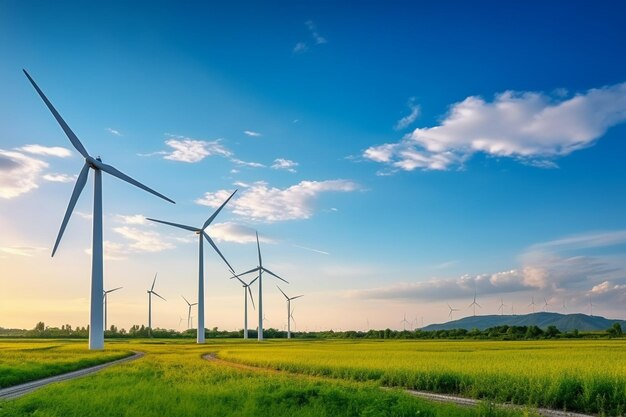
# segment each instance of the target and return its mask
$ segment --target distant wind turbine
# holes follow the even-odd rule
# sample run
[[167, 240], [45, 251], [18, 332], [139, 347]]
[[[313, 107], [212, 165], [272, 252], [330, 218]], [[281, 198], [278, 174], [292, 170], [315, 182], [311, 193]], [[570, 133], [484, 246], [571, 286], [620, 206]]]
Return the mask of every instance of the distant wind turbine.
[[204, 252], [203, 247], [204, 237], [226, 264], [231, 272], [235, 274], [233, 269], [205, 230], [211, 223], [223, 208], [227, 204], [237, 191], [236, 189], [209, 218], [204, 222], [203, 226], [199, 228], [150, 218], [146, 218], [148, 220], [179, 228], [185, 230], [195, 233], [199, 238], [199, 263], [198, 286], [198, 310], [197, 333], [197, 343], [205, 343], [204, 287]]
[[567, 306], [566, 305], [565, 300], [563, 300], [562, 307], [562, 308], [564, 312], [568, 310]]
[[451, 307], [450, 304], [447, 304], [447, 305], [449, 309], [449, 314], [448, 318], [451, 319], [452, 319], [453, 312], [457, 311], [461, 311], [459, 309]]
[[593, 306], [594, 306], [591, 300], [591, 295], [588, 296], [589, 302], [590, 316], [593, 316]]
[[549, 306], [549, 304], [545, 296], [544, 298], [544, 311], [548, 311], [547, 310]]
[[293, 312], [291, 309], [291, 301], [304, 296], [300, 295], [292, 297], [288, 297], [282, 289], [277, 285], [277, 287], [281, 293], [282, 293], [286, 300], [287, 304], [288, 321], [287, 322], [287, 338], [290, 339], [291, 337], [291, 319], [293, 319]]
[[185, 297], [181, 295], [181, 296], [187, 304], [188, 306], [188, 317], [187, 321], [188, 329], [190, 329], [190, 321], [192, 306], [199, 304], [197, 303], [190, 303]]
[[[180, 328], [181, 325], [183, 320], [183, 317], [179, 316], [179, 323], [178, 327]], [[189, 324], [189, 319], [188, 322]]]
[[468, 307], [469, 308], [473, 307], [473, 315], [476, 316], [476, 306], [479, 306], [477, 307], [482, 308], [480, 304], [477, 303], [476, 298], [476, 289], [475, 292], [474, 296], [473, 301]]
[[106, 331], [107, 327], [107, 319], [108, 315], [107, 310], [107, 306], [108, 294], [123, 288], [124, 287], [119, 287], [109, 290], [103, 291], [104, 305], [104, 328]]
[[406, 331], [406, 324], [410, 324], [406, 318], [406, 313], [404, 313], [403, 321], [402, 319], [400, 322], [402, 325], [403, 323], [403, 330]]
[[252, 304], [254, 310], [255, 308], [252, 292], [250, 287], [258, 278], [258, 276], [248, 283], [245, 282], [235, 275], [233, 277], [240, 281], [244, 289], [244, 329], [243, 327], [244, 333], [244, 339], [248, 339], [248, 293]]
[[503, 303], [503, 299], [501, 297], [501, 303], [499, 307], [498, 312], [499, 310], [502, 316], [504, 312], [504, 307], [507, 306]]
[[104, 349], [104, 324], [102, 303], [103, 285], [103, 246], [102, 223], [102, 175], [103, 171], [172, 203], [174, 201], [133, 179], [112, 166], [103, 163], [99, 157], [93, 158], [87, 151], [76, 135], [53, 106], [26, 70], [22, 70], [55, 118], [76, 150], [85, 158], [84, 166], [79, 174], [67, 208], [52, 252], [52, 257], [56, 252], [77, 201], [86, 184], [90, 168], [94, 170], [94, 200], [92, 220], [93, 224], [92, 239], [92, 264], [90, 310], [89, 341], [89, 350]]
[[528, 305], [529, 307], [532, 306], [532, 312], [535, 313], [535, 305], [536, 305], [534, 301], [534, 296], [532, 296], [531, 301], [532, 302]]
[[158, 272], [157, 274], [156, 272], [151, 288], [147, 291], [149, 298], [149, 305], [148, 326], [148, 330], [151, 337], [152, 333], [152, 295], [154, 295], [160, 298], [165, 301], [166, 301], [164, 298], [155, 292], [154, 293], [154, 288]]
[[262, 276], [264, 272], [269, 274], [282, 281], [288, 283], [287, 281], [272, 272], [263, 266], [261, 254], [258, 233], [257, 231], [256, 235], [258, 254], [258, 266], [250, 270], [240, 274], [239, 274], [234, 277], [240, 277], [247, 274], [258, 271], [258, 286], [259, 290], [258, 299], [259, 308], [258, 313], [259, 322], [258, 327], [258, 340], [261, 341], [263, 340], [263, 323], [264, 317], [263, 313], [262, 284]]

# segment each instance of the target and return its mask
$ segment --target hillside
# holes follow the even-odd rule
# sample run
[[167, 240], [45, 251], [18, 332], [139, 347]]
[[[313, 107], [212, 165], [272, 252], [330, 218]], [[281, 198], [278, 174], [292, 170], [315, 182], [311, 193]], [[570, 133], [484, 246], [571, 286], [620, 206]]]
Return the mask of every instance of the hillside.
[[492, 327], [505, 325], [514, 326], [529, 326], [534, 325], [544, 329], [551, 325], [555, 326], [562, 331], [570, 331], [576, 329], [580, 331], [602, 331], [607, 329], [617, 322], [621, 324], [623, 328], [626, 328], [626, 320], [608, 319], [598, 316], [591, 316], [584, 314], [564, 314], [548, 312], [538, 312], [536, 313], [521, 315], [496, 315], [472, 316], [440, 324], [432, 324], [423, 328], [427, 331], [438, 330], [463, 329], [470, 330], [475, 328], [482, 330]]

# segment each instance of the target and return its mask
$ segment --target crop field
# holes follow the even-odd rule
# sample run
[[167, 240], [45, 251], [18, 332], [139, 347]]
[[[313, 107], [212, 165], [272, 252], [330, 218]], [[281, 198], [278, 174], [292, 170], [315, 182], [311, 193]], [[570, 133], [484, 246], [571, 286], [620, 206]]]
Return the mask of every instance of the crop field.
[[276, 343], [266, 346], [233, 346], [219, 351], [219, 357], [231, 361], [303, 374], [327, 376], [358, 381], [374, 381], [382, 385], [401, 387], [445, 393], [452, 393], [474, 398], [559, 409], [611, 415], [624, 415], [626, 407], [626, 340], [585, 341], [581, 340], [571, 341], [554, 341], [514, 342], [484, 341], [361, 341], [355, 342], [335, 341]]
[[[377, 383], [348, 381], [287, 373], [240, 369], [203, 359], [203, 354], [237, 350], [254, 352], [248, 348], [256, 342], [245, 344], [239, 341], [210, 342], [205, 345], [197, 345], [187, 341], [119, 341], [107, 342], [107, 351], [118, 352], [141, 351], [147, 353], [143, 358], [111, 367], [90, 376], [51, 385], [15, 400], [0, 402], [0, 417], [39, 416], [79, 417], [100, 416], [268, 416], [347, 416], [405, 417], [414, 416], [468, 417], [475, 416], [519, 416], [534, 415], [525, 411], [497, 410], [485, 404], [475, 408], [461, 408], [451, 405], [430, 403], [396, 390], [381, 390]], [[42, 350], [49, 346], [51, 350], [78, 349], [77, 344], [63, 341], [29, 342], [3, 342], [0, 355], [13, 351], [31, 351], [42, 366], [59, 360], [53, 356], [42, 356], [32, 347], [36, 345]], [[253, 350], [258, 355], [272, 354], [279, 346], [300, 352], [300, 345], [306, 349], [316, 343], [308, 342], [287, 343], [269, 342]]]
[[23, 342], [0, 341], [0, 388], [11, 386], [34, 380], [72, 371], [122, 358], [133, 354], [127, 349], [108, 349], [104, 351], [89, 351], [84, 340], [52, 342], [44, 340]]

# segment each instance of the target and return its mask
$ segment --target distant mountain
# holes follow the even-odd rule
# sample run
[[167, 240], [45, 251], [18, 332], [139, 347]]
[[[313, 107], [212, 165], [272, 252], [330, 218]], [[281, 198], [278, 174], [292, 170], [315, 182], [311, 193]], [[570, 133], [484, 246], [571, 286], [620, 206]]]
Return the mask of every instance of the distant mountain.
[[432, 324], [422, 329], [427, 331], [440, 330], [462, 329], [471, 330], [475, 328], [481, 330], [493, 327], [506, 325], [513, 326], [529, 326], [534, 325], [544, 329], [551, 325], [555, 326], [562, 331], [570, 331], [577, 329], [580, 331], [601, 331], [607, 329], [617, 322], [626, 330], [626, 320], [608, 319], [598, 316], [591, 316], [584, 314], [565, 314], [546, 312], [535, 313], [522, 315], [496, 315], [472, 316], [440, 324]]

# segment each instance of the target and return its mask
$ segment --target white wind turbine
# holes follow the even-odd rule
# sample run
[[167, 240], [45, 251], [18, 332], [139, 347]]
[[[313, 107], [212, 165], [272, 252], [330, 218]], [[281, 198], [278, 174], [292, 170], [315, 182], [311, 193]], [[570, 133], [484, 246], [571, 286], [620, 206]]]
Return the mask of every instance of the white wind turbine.
[[236, 189], [217, 210], [206, 220], [201, 228], [194, 227], [165, 221], [149, 218], [146, 219], [148, 220], [175, 227], [192, 232], [198, 235], [199, 239], [199, 256], [198, 291], [198, 309], [197, 332], [197, 344], [205, 343], [205, 325], [204, 321], [205, 317], [204, 310], [204, 262], [203, 247], [204, 237], [226, 264], [231, 272], [235, 274], [233, 269], [214, 243], [205, 230], [211, 223], [223, 208], [227, 204], [237, 191]]
[[246, 283], [237, 276], [235, 275], [230, 279], [235, 278], [240, 281], [244, 289], [244, 326], [243, 331], [244, 335], [244, 339], [248, 339], [248, 292], [252, 303], [253, 308], [255, 308], [253, 297], [250, 286], [258, 279], [258, 276], [254, 278], [250, 283]]
[[148, 326], [148, 330], [150, 335], [152, 335], [152, 298], [151, 300], [152, 295], [154, 295], [160, 298], [165, 301], [166, 301], [164, 298], [154, 291], [154, 288], [158, 272], [157, 274], [156, 272], [151, 288], [147, 291], [149, 298], [149, 305]]
[[291, 319], [293, 319], [293, 312], [291, 309], [291, 301], [298, 298], [303, 297], [303, 295], [300, 295], [292, 297], [288, 297], [282, 289], [277, 285], [277, 287], [279, 290], [284, 296], [287, 302], [287, 319], [288, 317], [287, 326], [287, 338], [290, 339], [291, 337]]
[[197, 303], [190, 303], [185, 297], [181, 295], [182, 298], [184, 299], [188, 306], [188, 317], [187, 321], [188, 329], [190, 328], [190, 321], [192, 306], [199, 304]]
[[102, 304], [103, 282], [103, 245], [102, 222], [102, 172], [105, 172], [174, 204], [174, 201], [133, 179], [112, 166], [103, 163], [99, 157], [93, 158], [87, 151], [76, 135], [63, 119], [25, 69], [23, 71], [35, 89], [65, 133], [74, 147], [85, 159], [84, 166], [79, 174], [67, 208], [51, 255], [54, 256], [77, 201], [86, 184], [90, 168], [94, 170], [94, 193], [92, 247], [92, 262], [90, 308], [89, 343], [89, 349], [104, 349], [104, 324]]
[[536, 305], [534, 301], [534, 296], [532, 296], [531, 301], [532, 302], [528, 305], [529, 307], [532, 306], [532, 312], [535, 313], [535, 305]]
[[448, 318], [451, 319], [452, 319], [453, 312], [458, 311], [460, 311], [460, 309], [458, 309], [451, 307], [448, 303], [447, 305], [449, 309], [449, 314]]
[[549, 304], [545, 296], [544, 298], [544, 311], [548, 311], [547, 310], [549, 306]]
[[107, 306], [108, 294], [123, 288], [124, 287], [119, 287], [109, 290], [103, 291], [104, 305], [104, 329], [106, 332], [107, 326], [107, 316], [108, 318], [107, 310]]
[[498, 309], [498, 310], [501, 314], [502, 316], [504, 312], [504, 307], [505, 307], [507, 306], [503, 303], [503, 299], [501, 297], [501, 303]]
[[476, 316], [476, 306], [480, 307], [478, 308], [483, 308], [477, 303], [476, 298], [476, 289], [475, 292], [474, 296], [473, 301], [468, 307], [469, 308], [473, 307], [473, 316]]
[[406, 324], [410, 324], [408, 320], [406, 318], [406, 313], [404, 313], [403, 320], [400, 321], [401, 324], [403, 324], [403, 331], [406, 331]]
[[277, 278], [286, 283], [289, 283], [263, 266], [258, 235], [257, 231], [256, 236], [258, 252], [258, 257], [259, 265], [252, 269], [243, 273], [236, 275], [236, 277], [240, 277], [249, 273], [256, 272], [258, 271], [258, 285], [259, 289], [258, 302], [259, 303], [258, 318], [259, 322], [258, 327], [258, 340], [261, 341], [263, 340], [263, 321], [265, 320], [265, 316], [263, 315], [262, 302], [262, 277], [263, 271]]

